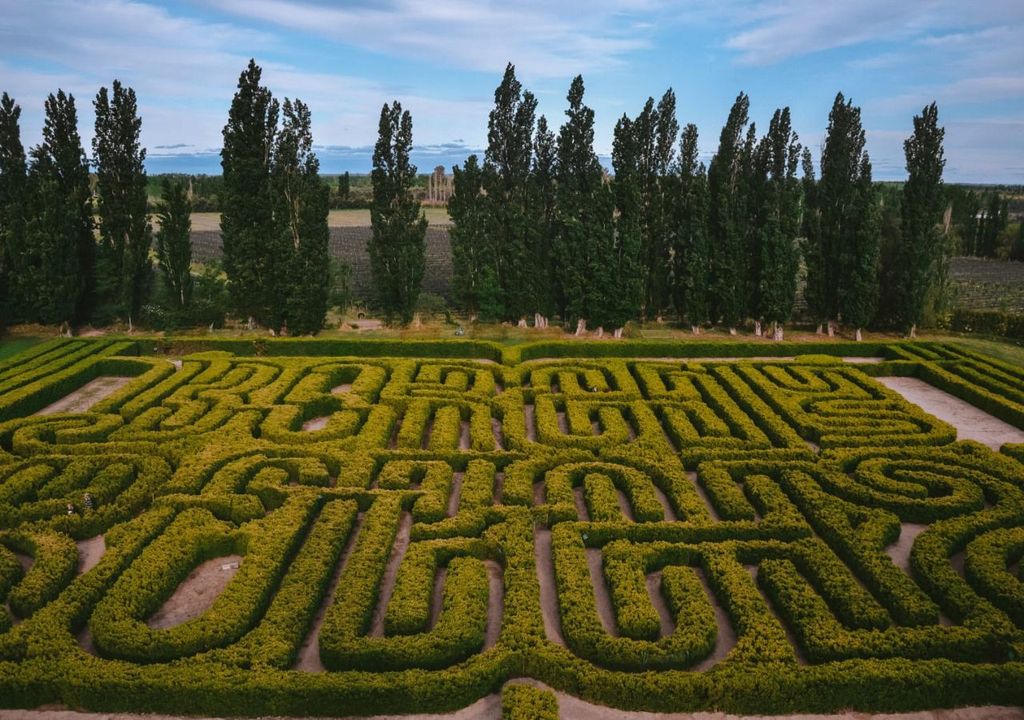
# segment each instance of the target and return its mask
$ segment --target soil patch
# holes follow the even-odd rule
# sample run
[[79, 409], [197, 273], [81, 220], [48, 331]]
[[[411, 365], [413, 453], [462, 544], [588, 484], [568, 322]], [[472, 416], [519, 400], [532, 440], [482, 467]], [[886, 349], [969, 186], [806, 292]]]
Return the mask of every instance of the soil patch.
[[154, 630], [171, 628], [200, 616], [208, 610], [238, 571], [242, 556], [231, 555], [212, 559], [203, 563], [193, 570], [158, 611], [147, 620], [147, 625]]
[[134, 378], [118, 376], [106, 376], [93, 379], [77, 390], [38, 411], [35, 415], [49, 415], [59, 413], [77, 413], [86, 412], [95, 405], [129, 383]]
[[77, 542], [78, 556], [77, 574], [81, 575], [87, 572], [97, 565], [102, 558], [106, 550], [105, 539], [103, 535], [98, 535], [91, 538]]
[[890, 389], [902, 395], [905, 399], [956, 428], [958, 440], [968, 439], [975, 440], [997, 451], [1004, 443], [1024, 443], [1024, 431], [1017, 428], [985, 412], [980, 409], [921, 380], [909, 377], [883, 377], [875, 379]]

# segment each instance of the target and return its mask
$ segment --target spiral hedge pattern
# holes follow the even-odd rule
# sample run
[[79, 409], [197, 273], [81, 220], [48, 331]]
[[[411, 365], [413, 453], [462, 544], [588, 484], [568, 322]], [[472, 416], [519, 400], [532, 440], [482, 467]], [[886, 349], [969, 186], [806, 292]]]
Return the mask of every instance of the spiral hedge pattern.
[[[595, 703], [653, 711], [715, 709], [745, 712], [896, 710], [970, 704], [1024, 704], [1024, 447], [1008, 445], [999, 454], [974, 442], [956, 442], [956, 431], [876, 382], [871, 376], [915, 375], [1024, 429], [1024, 371], [956, 346], [924, 343], [858, 347], [881, 361], [856, 365], [826, 354], [851, 351], [845, 346], [769, 346], [784, 359], [710, 359], [760, 354], [767, 345], [612, 343], [501, 348], [439, 342], [392, 354], [392, 346], [298, 342], [188, 345], [180, 362], [171, 362], [155, 347], [132, 340], [63, 340], [44, 343], [0, 366], [0, 707], [33, 707], [54, 702], [96, 710], [220, 714], [359, 714], [449, 710], [468, 706], [516, 678], [529, 678]], [[237, 572], [203, 613], [168, 628], [150, 620], [199, 565], [229, 555], [241, 557]], [[132, 379], [82, 413], [38, 413], [98, 377]], [[505, 687], [506, 717], [555, 717], [553, 697], [529, 685]], [[102, 538], [105, 551], [89, 568], [79, 554]]]

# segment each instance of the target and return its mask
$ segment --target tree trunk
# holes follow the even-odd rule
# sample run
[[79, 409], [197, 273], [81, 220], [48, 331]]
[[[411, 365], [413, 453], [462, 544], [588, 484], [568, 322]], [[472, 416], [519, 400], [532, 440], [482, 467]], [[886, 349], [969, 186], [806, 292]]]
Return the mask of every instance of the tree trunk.
[[596, 337], [601, 338], [603, 337], [603, 326], [598, 326], [598, 327], [595, 332], [596, 333]]
[[130, 313], [128, 316], [128, 332], [132, 334], [134, 330], [133, 327], [132, 317]]
[[623, 333], [623, 329], [624, 328], [620, 327], [614, 330], [613, 337], [617, 339], [623, 338], [622, 337]]
[[71, 337], [72, 335], [70, 327], [68, 321], [63, 321], [59, 329], [59, 337]]
[[822, 335], [823, 333], [823, 327], [822, 323], [818, 323], [816, 330], [816, 334], [818, 335]]
[[855, 333], [855, 340], [859, 343], [862, 339], [862, 330], [858, 327]]
[[757, 337], [761, 337], [763, 333], [762, 332], [762, 324], [760, 320], [755, 320], [755, 334]]
[[729, 329], [729, 333], [732, 337], [733, 336], [737, 335], [737, 331], [735, 327], [730, 327]]
[[250, 315], [248, 318], [247, 325], [247, 329], [251, 331], [252, 330], [254, 329], [255, 325], [255, 321], [254, 317]]
[[522, 328], [527, 328], [528, 326], [525, 316], [523, 316], [518, 320], [517, 327]]
[[835, 331], [835, 326], [832, 320], [827, 321], [827, 334], [829, 338], [834, 337]]
[[575, 334], [578, 337], [583, 335], [586, 331], [586, 319], [580, 318], [577, 323]]
[[911, 325], [911, 327], [907, 337], [910, 339], [916, 339], [917, 335], [916, 334], [916, 323], [915, 323]]
[[696, 336], [700, 334], [700, 326], [698, 325], [691, 325], [691, 330], [692, 334]]
[[776, 323], [773, 332], [773, 339], [777, 341], [782, 341], [784, 338], [784, 331], [782, 323]]

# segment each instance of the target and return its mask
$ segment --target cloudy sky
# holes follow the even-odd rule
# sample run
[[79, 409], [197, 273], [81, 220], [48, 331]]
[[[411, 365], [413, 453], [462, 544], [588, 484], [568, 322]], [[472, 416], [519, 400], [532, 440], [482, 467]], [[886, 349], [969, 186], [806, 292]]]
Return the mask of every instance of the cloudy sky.
[[506, 62], [512, 62], [553, 126], [561, 124], [569, 81], [578, 72], [586, 79], [586, 100], [597, 112], [597, 152], [609, 153], [614, 120], [624, 113], [635, 115], [650, 94], [657, 98], [670, 85], [677, 93], [680, 122], [699, 125], [703, 153], [710, 155], [734, 97], [741, 89], [751, 96], [751, 118], [764, 128], [775, 107], [791, 106], [796, 129], [818, 157], [831, 102], [839, 90], [861, 106], [877, 178], [894, 179], [904, 176], [902, 141], [911, 131], [913, 114], [935, 99], [946, 129], [947, 181], [1024, 183], [1024, 3], [1019, 0], [601, 0], [355, 0], [332, 2], [325, 0], [0, 0], [0, 87], [23, 105], [22, 132], [26, 146], [39, 141], [45, 95], [61, 87], [78, 99], [82, 135], [88, 144], [93, 120], [91, 101], [100, 86], [118, 78], [138, 92], [150, 171], [219, 172], [220, 134], [238, 75], [250, 57], [255, 57], [276, 97], [300, 97], [312, 107], [315, 137], [325, 172], [367, 172], [381, 103], [398, 98], [412, 113], [420, 169], [456, 163], [485, 143], [487, 114]]

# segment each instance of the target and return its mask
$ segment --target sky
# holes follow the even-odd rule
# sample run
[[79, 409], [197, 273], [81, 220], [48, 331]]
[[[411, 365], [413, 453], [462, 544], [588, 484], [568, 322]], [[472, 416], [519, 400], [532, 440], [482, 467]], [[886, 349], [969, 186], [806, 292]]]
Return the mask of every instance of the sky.
[[577, 73], [585, 77], [585, 100], [596, 112], [595, 149], [604, 157], [610, 153], [614, 123], [624, 114], [636, 116], [649, 95], [657, 99], [670, 86], [676, 92], [680, 125], [698, 125], [702, 158], [709, 160], [733, 100], [741, 90], [750, 95], [752, 120], [763, 130], [777, 107], [790, 106], [794, 127], [818, 161], [832, 102], [838, 90], [860, 106], [876, 180], [905, 178], [903, 140], [911, 133], [913, 115], [935, 100], [946, 132], [947, 182], [1024, 184], [1024, 3], [1020, 0], [543, 0], [179, 0], [0, 0], [0, 90], [10, 93], [22, 107], [22, 138], [27, 148], [40, 140], [45, 96], [59, 88], [74, 94], [87, 153], [92, 135], [92, 98], [115, 78], [136, 89], [150, 172], [219, 173], [221, 134], [237, 79], [251, 56], [262, 66], [264, 82], [278, 98], [300, 98], [312, 108], [315, 141], [323, 173], [368, 173], [381, 105], [396, 99], [413, 114], [415, 161], [424, 173], [440, 163], [449, 169], [486, 145], [488, 111], [508, 61], [554, 128], [563, 123], [568, 85]]

